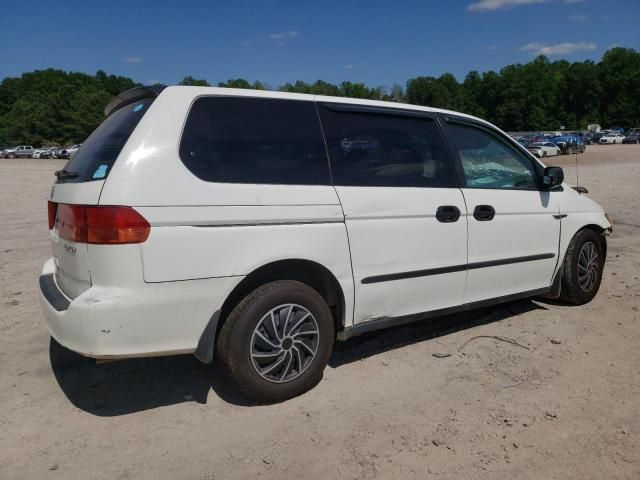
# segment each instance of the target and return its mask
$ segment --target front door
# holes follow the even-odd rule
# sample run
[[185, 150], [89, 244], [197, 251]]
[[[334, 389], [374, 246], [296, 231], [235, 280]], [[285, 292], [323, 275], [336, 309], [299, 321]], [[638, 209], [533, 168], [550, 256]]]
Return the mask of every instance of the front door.
[[543, 167], [499, 131], [483, 124], [466, 121], [458, 117], [443, 116], [449, 144], [456, 158], [460, 181], [468, 210], [468, 274], [463, 303], [468, 303], [526, 292], [532, 292], [550, 287], [558, 258], [560, 222], [557, 193], [540, 188]]
[[441, 132], [434, 117], [427, 113], [336, 104], [319, 103], [319, 110], [326, 139], [332, 168], [333, 182], [343, 207], [350, 246], [355, 288], [354, 323], [385, 317], [396, 317], [459, 305], [462, 301], [466, 278], [467, 248], [467, 227], [465, 202], [456, 181], [453, 165], [446, 150]]

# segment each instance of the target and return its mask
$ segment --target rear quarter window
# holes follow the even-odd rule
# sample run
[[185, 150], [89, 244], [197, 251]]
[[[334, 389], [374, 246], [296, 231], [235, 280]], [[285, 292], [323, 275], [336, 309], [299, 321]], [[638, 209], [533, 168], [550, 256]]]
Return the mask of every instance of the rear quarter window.
[[208, 182], [268, 184], [330, 185], [330, 173], [320, 125], [314, 102], [305, 101], [234, 97], [199, 97], [193, 104], [186, 121], [180, 145], [180, 157], [185, 166], [197, 177]]
[[106, 178], [127, 141], [155, 98], [146, 98], [123, 106], [109, 115], [102, 123], [86, 140], [63, 169], [75, 173], [75, 177], [66, 177], [57, 179], [59, 183], [73, 183], [102, 180]]

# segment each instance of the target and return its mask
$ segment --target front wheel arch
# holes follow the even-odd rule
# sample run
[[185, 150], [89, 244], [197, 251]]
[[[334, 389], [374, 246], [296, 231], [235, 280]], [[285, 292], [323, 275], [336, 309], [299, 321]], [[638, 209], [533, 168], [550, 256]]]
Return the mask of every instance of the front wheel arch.
[[[607, 251], [607, 247], [606, 232], [604, 228], [599, 225], [595, 224], [589, 224], [582, 227], [575, 232], [568, 244], [569, 246], [574, 239], [581, 231], [588, 229], [594, 231], [599, 237], [602, 249], [606, 258]], [[562, 253], [562, 261], [564, 261], [564, 257], [566, 256], [566, 251]]]
[[[598, 225], [594, 224], [590, 224], [582, 227], [573, 235], [563, 256], [554, 280], [552, 288], [556, 285], [561, 288], [554, 291], [552, 298], [560, 298], [564, 301], [574, 305], [580, 305], [591, 300], [595, 294], [587, 299], [583, 298], [579, 301], [580, 295], [576, 296], [576, 288], [573, 284], [574, 280], [568, 277], [574, 277], [575, 273], [571, 265], [574, 261], [575, 249], [575, 243], [580, 237], [584, 237], [584, 232], [589, 232], [592, 238], [597, 241], [601, 251], [602, 257], [599, 276], [602, 277], [602, 273], [606, 262], [607, 248], [606, 238], [604, 229]], [[599, 287], [600, 280], [598, 280], [598, 285], [596, 288], [596, 293]]]

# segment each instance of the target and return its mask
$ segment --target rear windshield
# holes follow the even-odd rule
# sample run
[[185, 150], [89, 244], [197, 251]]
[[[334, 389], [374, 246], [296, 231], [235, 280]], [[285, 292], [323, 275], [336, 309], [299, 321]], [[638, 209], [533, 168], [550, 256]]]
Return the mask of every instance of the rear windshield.
[[111, 114], [103, 122], [86, 140], [76, 154], [72, 157], [64, 168], [64, 170], [77, 174], [77, 176], [69, 176], [57, 179], [59, 183], [73, 183], [103, 180], [108, 176], [110, 170], [129, 137], [155, 98], [145, 98], [122, 107]]

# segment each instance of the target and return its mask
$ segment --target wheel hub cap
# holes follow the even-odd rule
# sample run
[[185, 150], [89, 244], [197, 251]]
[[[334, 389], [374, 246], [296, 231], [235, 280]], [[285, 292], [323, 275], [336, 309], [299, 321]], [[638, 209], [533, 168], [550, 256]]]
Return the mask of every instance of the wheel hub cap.
[[319, 340], [319, 333], [317, 321], [310, 311], [304, 307], [296, 304], [283, 304], [272, 309], [261, 318], [254, 330], [252, 335], [250, 348], [252, 364], [255, 370], [263, 379], [276, 383], [283, 383], [291, 381], [301, 375], [308, 367], [316, 356]]
[[589, 292], [593, 290], [597, 282], [600, 265], [598, 251], [595, 244], [592, 242], [586, 242], [581, 248], [578, 259], [578, 282], [581, 289], [585, 292]]

